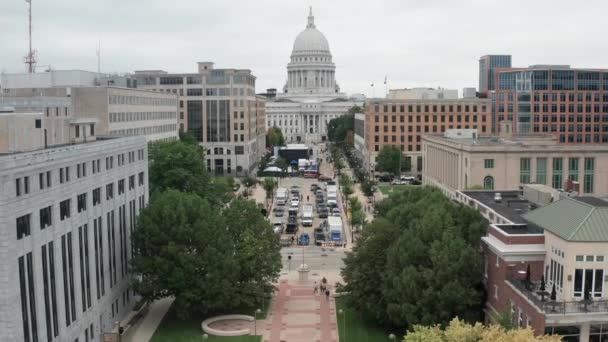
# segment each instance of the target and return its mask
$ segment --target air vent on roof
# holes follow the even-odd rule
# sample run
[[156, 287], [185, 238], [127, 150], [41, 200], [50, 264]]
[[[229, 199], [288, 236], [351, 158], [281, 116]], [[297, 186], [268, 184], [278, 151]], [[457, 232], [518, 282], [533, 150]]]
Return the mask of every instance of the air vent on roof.
[[502, 198], [501, 193], [495, 193], [494, 197], [494, 201], [498, 203], [502, 201]]

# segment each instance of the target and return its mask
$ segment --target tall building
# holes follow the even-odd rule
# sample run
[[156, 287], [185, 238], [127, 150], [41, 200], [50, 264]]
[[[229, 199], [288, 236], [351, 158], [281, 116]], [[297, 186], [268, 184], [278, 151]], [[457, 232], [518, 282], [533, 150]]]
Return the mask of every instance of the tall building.
[[13, 133], [7, 141], [3, 131], [0, 135], [0, 233], [0, 341], [99, 341], [104, 333], [116, 332], [117, 326], [131, 310], [135, 302], [134, 294], [128, 287], [129, 273], [128, 266], [132, 256], [131, 233], [135, 226], [136, 217], [148, 201], [148, 178], [147, 143], [145, 137], [103, 138], [95, 136], [95, 119], [87, 120], [82, 119], [66, 122], [70, 144], [45, 147], [42, 121], [47, 117], [42, 113], [2, 113], [0, 117], [0, 129], [8, 127]]
[[314, 143], [327, 140], [327, 125], [330, 120], [347, 113], [350, 108], [356, 105], [361, 106], [362, 102], [360, 97], [349, 98], [346, 94], [341, 93], [335, 77], [335, 66], [327, 39], [316, 27], [311, 9], [308, 18], [307, 26], [296, 38], [287, 68], [287, 81], [283, 89], [283, 93], [276, 94], [272, 93], [266, 104], [266, 129], [273, 127], [280, 128], [287, 142], [299, 142]]
[[[437, 134], [453, 128], [475, 129], [482, 134], [489, 134], [490, 114], [490, 101], [485, 99], [427, 100], [413, 100], [379, 99], [367, 99], [365, 107], [364, 138], [368, 157], [362, 158], [368, 162], [367, 166], [370, 171], [374, 170], [376, 157], [385, 145], [393, 145], [399, 147], [404, 154], [411, 169], [405, 172], [421, 176], [423, 169], [422, 137], [428, 134]], [[361, 124], [355, 122], [355, 142], [360, 139]]]
[[2, 74], [4, 88], [0, 92], [0, 106], [13, 108], [14, 112], [41, 112], [45, 114], [45, 125], [47, 145], [51, 145], [64, 140], [67, 132], [63, 131], [65, 120], [96, 119], [96, 136], [126, 136], [143, 135], [150, 141], [178, 139], [177, 104], [177, 95], [142, 90], [134, 88], [136, 80], [129, 77], [116, 77], [83, 71], [53, 71], [48, 73], [28, 74]]
[[242, 176], [250, 173], [256, 167], [261, 152], [259, 148], [264, 145], [259, 141], [265, 137], [260, 134], [259, 120], [264, 121], [264, 99], [255, 95], [255, 84], [256, 78], [248, 69], [215, 69], [212, 62], [199, 62], [197, 73], [170, 73], [160, 70], [136, 71], [134, 76], [137, 80], [138, 88], [177, 95], [179, 105], [179, 129], [192, 133], [196, 139], [207, 151], [206, 158], [208, 171], [220, 175], [235, 175]]
[[492, 322], [500, 313], [511, 312], [513, 326], [533, 329], [535, 335], [556, 334], [561, 336], [563, 341], [602, 341], [608, 339], [608, 307], [606, 299], [606, 276], [608, 239], [603, 218], [608, 214], [608, 202], [595, 197], [554, 197], [540, 187], [530, 188], [524, 187], [523, 196], [517, 191], [502, 192], [498, 197], [494, 191], [466, 191], [458, 192], [455, 200], [477, 209], [489, 222], [487, 234], [482, 238], [480, 249], [484, 259], [484, 284], [486, 288], [486, 322]]
[[484, 55], [479, 60], [479, 92], [484, 93], [495, 90], [495, 70], [498, 68], [511, 68], [511, 55]]
[[390, 89], [387, 98], [390, 99], [402, 99], [406, 100], [410, 99], [427, 99], [431, 100], [438, 99], [458, 99], [458, 90], [454, 89], [432, 88], [405, 88], [401, 89]]
[[603, 170], [608, 170], [608, 145], [600, 144], [589, 146], [565, 145], [558, 142], [554, 137], [524, 136], [496, 137], [455, 130], [446, 132], [445, 136], [435, 135], [426, 135], [423, 139], [423, 152], [425, 156], [423, 182], [441, 188], [448, 196], [453, 196], [456, 191], [472, 188], [482, 188], [488, 190], [517, 190], [526, 184], [532, 183], [546, 185], [555, 189], [561, 189], [587, 196], [608, 196], [608, 183]]
[[565, 65], [535, 65], [525, 68], [495, 69], [496, 90], [493, 99], [494, 116], [497, 130], [502, 121], [510, 121], [515, 123], [513, 130], [519, 134], [550, 134], [558, 137], [558, 142], [566, 144], [595, 144], [608, 142], [608, 69], [575, 69]]

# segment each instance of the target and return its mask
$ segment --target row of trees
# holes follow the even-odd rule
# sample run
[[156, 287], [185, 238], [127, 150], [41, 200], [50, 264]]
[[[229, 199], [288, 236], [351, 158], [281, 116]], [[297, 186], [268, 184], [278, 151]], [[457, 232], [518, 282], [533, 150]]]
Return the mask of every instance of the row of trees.
[[479, 240], [485, 231], [486, 224], [478, 212], [465, 206], [453, 203], [437, 189], [428, 187], [406, 188], [376, 205], [377, 217], [373, 223], [367, 225], [352, 253], [347, 254], [342, 275], [345, 282], [346, 299], [349, 305], [373, 320], [393, 328], [410, 329], [415, 325], [446, 324], [455, 316], [461, 317], [469, 322], [479, 321], [483, 309], [482, 261], [478, 251]]
[[403, 172], [407, 172], [411, 171], [411, 163], [410, 159], [405, 157], [403, 153], [397, 146], [391, 145], [384, 145], [378, 154], [376, 161], [375, 170], [382, 172], [387, 172], [392, 174], [398, 176]]
[[271, 285], [278, 277], [281, 267], [279, 249], [270, 224], [262, 215], [254, 202], [230, 196], [229, 180], [210, 177], [204, 168], [203, 149], [199, 146], [186, 140], [175, 142], [158, 142], [151, 145], [150, 154], [149, 177], [152, 196], [149, 205], [140, 212], [136, 228], [132, 234], [134, 256], [131, 261], [133, 278], [131, 282], [133, 289], [148, 301], [175, 295], [174, 307], [179, 317], [185, 318], [194, 313], [204, 313], [240, 307], [250, 307], [267, 297], [271, 292]]
[[273, 126], [268, 129], [266, 136], [266, 147], [283, 146], [285, 143], [284, 137], [279, 127]]

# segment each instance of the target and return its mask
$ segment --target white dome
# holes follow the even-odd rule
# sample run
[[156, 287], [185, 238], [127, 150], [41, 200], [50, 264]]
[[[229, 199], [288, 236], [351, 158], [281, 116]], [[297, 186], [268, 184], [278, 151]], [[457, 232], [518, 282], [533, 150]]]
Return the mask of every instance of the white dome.
[[318, 30], [314, 27], [307, 28], [298, 35], [294, 43], [292, 53], [301, 52], [316, 51], [320, 51], [329, 53], [329, 45], [327, 40], [323, 34]]

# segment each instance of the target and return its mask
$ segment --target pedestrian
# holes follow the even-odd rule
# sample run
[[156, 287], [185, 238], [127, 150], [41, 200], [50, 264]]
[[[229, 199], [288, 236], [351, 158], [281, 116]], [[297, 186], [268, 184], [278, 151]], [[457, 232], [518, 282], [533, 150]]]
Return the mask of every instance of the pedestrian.
[[313, 294], [316, 295], [318, 291], [318, 286], [316, 282], [314, 282], [314, 289]]
[[307, 202], [309, 202], [309, 195], [307, 195]]
[[325, 291], [326, 299], [327, 300], [329, 300], [330, 291], [328, 290]]

